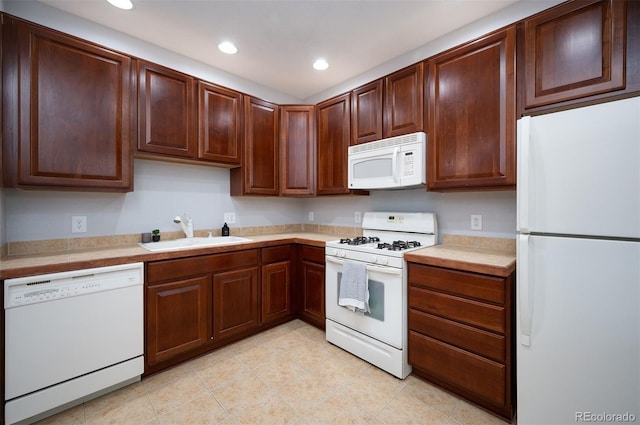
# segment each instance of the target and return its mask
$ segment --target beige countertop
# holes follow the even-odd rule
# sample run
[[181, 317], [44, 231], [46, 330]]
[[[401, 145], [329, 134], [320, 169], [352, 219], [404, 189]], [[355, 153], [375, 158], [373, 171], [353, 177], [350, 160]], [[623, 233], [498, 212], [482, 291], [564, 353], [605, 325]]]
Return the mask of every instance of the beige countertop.
[[[281, 244], [298, 243], [323, 247], [327, 241], [339, 239], [335, 234], [308, 232], [290, 232], [273, 234], [243, 235], [252, 241], [220, 246], [188, 249], [178, 251], [150, 252], [136, 244], [132, 244], [107, 248], [83, 249], [41, 254], [7, 256], [0, 263], [0, 279], [19, 277], [135, 262], [145, 262], [259, 248]], [[515, 269], [516, 262], [515, 251], [515, 240], [494, 238], [463, 237], [452, 235], [443, 235], [443, 244], [418, 250], [405, 254], [406, 261], [498, 276], [509, 276]]]
[[515, 239], [487, 238], [474, 238], [443, 235], [443, 244], [425, 248], [405, 254], [405, 259], [410, 262], [492, 275], [506, 277], [513, 273], [516, 267]]
[[321, 233], [302, 232], [293, 233], [246, 235], [251, 241], [222, 246], [186, 249], [178, 251], [151, 252], [136, 244], [108, 248], [73, 250], [53, 253], [13, 256], [5, 257], [0, 263], [0, 280], [10, 278], [112, 265], [136, 262], [144, 262], [242, 250], [289, 243], [299, 243], [321, 247], [325, 246], [326, 241], [338, 239], [339, 236]]

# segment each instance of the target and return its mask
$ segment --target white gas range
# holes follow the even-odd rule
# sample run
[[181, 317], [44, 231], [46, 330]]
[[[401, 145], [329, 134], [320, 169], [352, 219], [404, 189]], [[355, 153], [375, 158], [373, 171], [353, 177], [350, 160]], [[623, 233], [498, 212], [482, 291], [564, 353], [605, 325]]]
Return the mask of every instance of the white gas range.
[[[363, 217], [363, 236], [326, 242], [326, 340], [403, 380], [412, 370], [407, 361], [407, 271], [404, 253], [437, 244], [437, 226], [435, 213], [424, 213], [366, 212]], [[348, 285], [353, 285], [352, 274], [355, 270], [357, 276], [364, 276], [360, 293], [366, 298], [368, 309], [355, 308], [345, 304], [345, 288], [341, 288], [343, 272], [346, 266], [350, 277]]]

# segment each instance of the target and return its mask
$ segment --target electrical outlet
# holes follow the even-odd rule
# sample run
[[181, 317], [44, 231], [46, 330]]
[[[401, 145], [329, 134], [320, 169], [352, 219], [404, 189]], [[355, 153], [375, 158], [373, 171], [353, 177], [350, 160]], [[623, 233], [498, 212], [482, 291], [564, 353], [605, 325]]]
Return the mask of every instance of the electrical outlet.
[[471, 230], [482, 230], [482, 215], [471, 215]]
[[74, 233], [86, 233], [87, 231], [87, 216], [72, 216], [71, 223], [71, 232]]
[[224, 218], [223, 216], [224, 222], [226, 222], [228, 224], [234, 224], [235, 222], [235, 213], [233, 212], [227, 212], [225, 213], [224, 214]]
[[361, 221], [361, 212], [357, 211], [354, 214], [354, 222], [356, 223], [360, 223]]
[[313, 213], [312, 211], [308, 213], [308, 221], [313, 222], [314, 220], [314, 211]]

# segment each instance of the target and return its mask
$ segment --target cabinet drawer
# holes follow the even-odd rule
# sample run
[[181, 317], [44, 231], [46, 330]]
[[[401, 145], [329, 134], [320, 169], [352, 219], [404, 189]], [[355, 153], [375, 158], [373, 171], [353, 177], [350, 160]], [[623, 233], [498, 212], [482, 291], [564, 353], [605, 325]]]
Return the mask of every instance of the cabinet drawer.
[[323, 248], [315, 247], [314, 246], [302, 245], [301, 252], [302, 259], [313, 262], [323, 264], [325, 263], [325, 252]]
[[505, 337], [492, 333], [418, 311], [413, 309], [409, 309], [409, 329], [428, 335], [434, 338], [502, 363], [505, 361]]
[[413, 331], [409, 331], [409, 362], [414, 368], [419, 369], [435, 377], [443, 380], [464, 390], [472, 393], [496, 406], [504, 406], [506, 399], [506, 367], [502, 364], [497, 363]]
[[261, 249], [261, 260], [263, 264], [276, 263], [274, 262], [288, 261], [291, 259], [290, 250], [290, 245], [280, 245], [282, 246], [267, 247]]
[[409, 307], [438, 316], [453, 320], [499, 333], [505, 333], [505, 313], [503, 307], [483, 303], [476, 301], [413, 286], [409, 286]]
[[147, 264], [147, 282], [151, 284], [156, 282], [160, 282], [182, 277], [190, 276], [198, 274], [208, 273], [248, 266], [257, 265], [258, 261], [258, 249], [241, 251], [185, 258], [154, 262]]
[[449, 293], [482, 300], [503, 305], [505, 302], [505, 286], [504, 279], [495, 277], [423, 265], [415, 264], [410, 264], [408, 271], [408, 280], [410, 284], [433, 289]]

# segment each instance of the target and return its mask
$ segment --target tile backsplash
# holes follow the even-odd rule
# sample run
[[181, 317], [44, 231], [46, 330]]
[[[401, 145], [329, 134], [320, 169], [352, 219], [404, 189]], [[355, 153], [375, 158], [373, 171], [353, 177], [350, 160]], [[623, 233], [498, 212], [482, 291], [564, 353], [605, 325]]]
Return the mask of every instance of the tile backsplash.
[[[76, 238], [69, 238], [15, 242], [11, 242], [2, 246], [1, 258], [8, 256], [33, 255], [92, 249], [104, 249], [113, 247], [134, 245], [141, 242], [141, 234], [127, 234], [122, 235]], [[358, 227], [351, 227], [315, 224], [287, 224], [285, 225], [254, 226], [231, 228], [231, 234], [237, 236], [246, 236], [266, 234], [280, 234], [305, 232], [354, 236], [362, 236], [362, 229]], [[180, 238], [184, 236], [180, 230], [176, 232], [161, 232], [162, 240], [171, 240]], [[205, 237], [209, 235], [209, 230], [194, 230], [194, 237]], [[220, 236], [222, 230], [218, 229], [211, 232], [213, 236]]]

